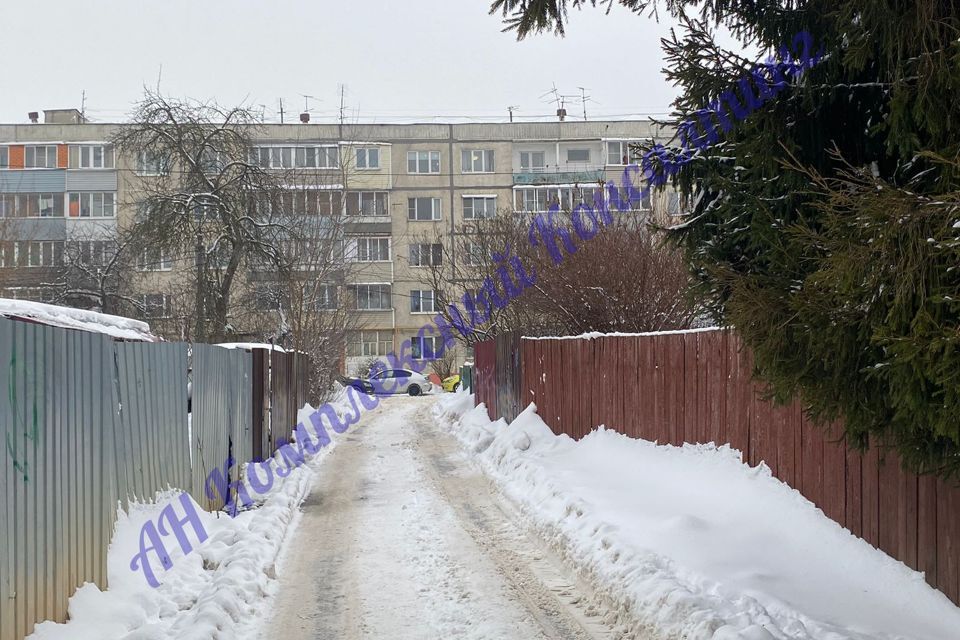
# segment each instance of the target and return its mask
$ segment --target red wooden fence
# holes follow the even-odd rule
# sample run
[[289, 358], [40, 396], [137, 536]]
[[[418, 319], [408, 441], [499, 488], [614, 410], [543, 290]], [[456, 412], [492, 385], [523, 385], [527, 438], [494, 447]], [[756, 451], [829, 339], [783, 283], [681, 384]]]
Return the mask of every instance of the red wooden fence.
[[[841, 525], [907, 565], [926, 574], [927, 582], [945, 593], [954, 603], [960, 603], [960, 490], [955, 485], [902, 471], [896, 454], [872, 448], [864, 455], [848, 450], [836, 425], [826, 430], [809, 423], [798, 402], [778, 407], [761, 398], [760, 388], [751, 380], [752, 359], [735, 334], [724, 330], [602, 337], [590, 339], [521, 339], [508, 335], [475, 346], [477, 403], [485, 402], [492, 417], [511, 419], [532, 401], [542, 419], [556, 432], [579, 438], [601, 424], [630, 436], [663, 443], [726, 443], [741, 451], [744, 460], [753, 466], [765, 461], [775, 476], [799, 491]], [[501, 364], [511, 350], [520, 349], [510, 363]]]

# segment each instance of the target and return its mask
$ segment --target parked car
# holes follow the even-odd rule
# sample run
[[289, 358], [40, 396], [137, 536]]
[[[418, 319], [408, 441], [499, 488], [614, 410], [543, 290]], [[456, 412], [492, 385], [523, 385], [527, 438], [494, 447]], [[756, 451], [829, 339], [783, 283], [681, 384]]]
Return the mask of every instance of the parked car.
[[451, 392], [455, 392], [459, 388], [461, 380], [461, 376], [457, 373], [446, 378], [442, 382], [442, 388], [446, 391]]
[[359, 391], [370, 395], [374, 394], [374, 388], [370, 381], [359, 377], [351, 376], [338, 376], [336, 380], [346, 387], [352, 387]]
[[405, 369], [389, 369], [374, 372], [366, 382], [372, 385], [374, 394], [406, 393], [413, 397], [428, 392], [433, 388], [431, 382], [423, 375], [414, 371]]

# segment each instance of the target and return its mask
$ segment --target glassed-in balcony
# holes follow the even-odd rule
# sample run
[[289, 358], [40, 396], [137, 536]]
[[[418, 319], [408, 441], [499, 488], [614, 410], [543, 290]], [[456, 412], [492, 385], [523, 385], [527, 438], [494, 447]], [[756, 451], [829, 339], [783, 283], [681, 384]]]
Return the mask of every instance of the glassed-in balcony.
[[598, 165], [570, 163], [561, 165], [531, 166], [521, 168], [513, 173], [513, 185], [536, 185], [587, 184], [596, 183], [604, 179], [604, 168]]

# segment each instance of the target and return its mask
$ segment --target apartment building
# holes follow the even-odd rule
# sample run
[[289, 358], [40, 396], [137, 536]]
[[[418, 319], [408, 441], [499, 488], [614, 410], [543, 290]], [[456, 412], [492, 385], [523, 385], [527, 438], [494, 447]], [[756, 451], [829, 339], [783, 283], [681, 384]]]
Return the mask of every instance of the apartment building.
[[[589, 202], [602, 180], [621, 180], [631, 141], [667, 139], [670, 133], [647, 121], [555, 122], [528, 123], [307, 125], [303, 124], [265, 125], [250, 156], [269, 169], [348, 167], [349, 171], [310, 194], [310, 203], [321, 212], [343, 206], [348, 214], [346, 256], [352, 266], [347, 277], [352, 296], [327, 295], [332, 306], [348, 299], [359, 326], [349, 340], [344, 366], [348, 371], [373, 357], [385, 355], [407, 339], [416, 339], [417, 330], [436, 313], [434, 293], [424, 288], [423, 269], [450, 256], [458, 228], [467, 221], [514, 212], [546, 211], [553, 200], [568, 206], [582, 199]], [[149, 158], [118, 158], [109, 142], [122, 124], [88, 123], [74, 110], [45, 111], [44, 123], [0, 125], [0, 296], [46, 301], [66, 255], [81, 255], [91, 264], [108, 261], [118, 225], [136, 213], [136, 180], [151, 170]], [[145, 257], [141, 282], [144, 315], [152, 324], [170, 319], [174, 306], [159, 285], [178, 271], [176, 261], [164, 256]], [[676, 194], [663, 193], [644, 200], [638, 213], [659, 217], [680, 214]], [[429, 359], [432, 345], [414, 344], [414, 354]], [[443, 251], [424, 238], [437, 238], [447, 249]]]

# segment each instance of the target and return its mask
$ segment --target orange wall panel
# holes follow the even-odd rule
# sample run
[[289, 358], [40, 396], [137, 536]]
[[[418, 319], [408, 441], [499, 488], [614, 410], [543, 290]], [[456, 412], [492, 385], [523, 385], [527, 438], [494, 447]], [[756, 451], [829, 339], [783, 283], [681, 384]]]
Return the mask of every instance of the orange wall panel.
[[13, 145], [9, 147], [9, 168], [14, 169], [24, 169], [24, 145]]
[[57, 154], [57, 168], [68, 168], [69, 148], [67, 144], [58, 145]]

